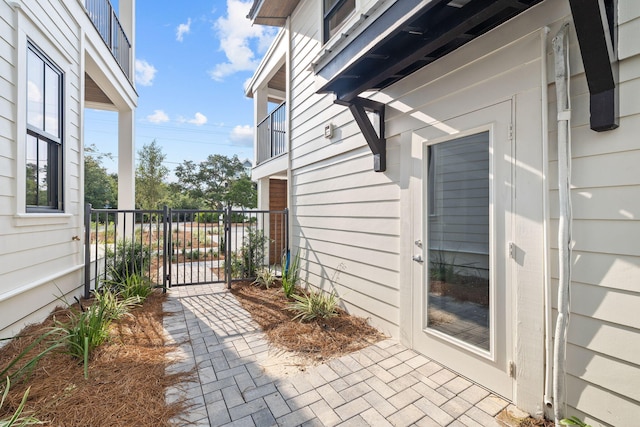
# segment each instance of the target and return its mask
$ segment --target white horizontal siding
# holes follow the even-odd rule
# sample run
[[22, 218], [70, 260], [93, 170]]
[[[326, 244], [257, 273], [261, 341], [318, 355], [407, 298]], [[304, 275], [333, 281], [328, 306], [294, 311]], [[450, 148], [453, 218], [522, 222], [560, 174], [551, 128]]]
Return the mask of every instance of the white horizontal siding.
[[[304, 259], [301, 278], [313, 286], [336, 291], [349, 311], [371, 318], [374, 324], [386, 331], [397, 334], [398, 316], [399, 238], [400, 218], [397, 177], [374, 173], [372, 155], [349, 111], [342, 107], [334, 105], [332, 96], [315, 94], [314, 76], [309, 70], [310, 63], [320, 51], [320, 6], [315, 2], [303, 2], [292, 18], [291, 129], [292, 146], [291, 205], [294, 247], [299, 248]], [[324, 138], [324, 125], [332, 123], [336, 137], [330, 140]], [[391, 147], [389, 162], [399, 164], [399, 149]]]
[[[570, 413], [575, 413], [593, 425], [635, 425], [640, 415], [640, 322], [636, 313], [640, 302], [640, 250], [637, 243], [640, 238], [640, 176], [637, 165], [640, 160], [640, 147], [637, 136], [640, 131], [640, 106], [637, 95], [640, 91], [640, 50], [637, 41], [640, 36], [640, 8], [637, 1], [625, 0], [619, 2], [620, 103], [620, 127], [612, 131], [597, 133], [589, 129], [589, 93], [582, 67], [576, 70], [571, 80], [572, 101], [572, 143], [571, 194], [574, 220], [572, 230], [573, 249], [570, 321], [568, 335], [567, 362], [567, 401]], [[558, 203], [555, 87], [549, 85], [549, 133], [550, 237], [550, 268], [554, 292], [552, 302], [556, 305], [558, 268], [557, 251]], [[578, 50], [573, 48], [572, 61], [576, 60]]]

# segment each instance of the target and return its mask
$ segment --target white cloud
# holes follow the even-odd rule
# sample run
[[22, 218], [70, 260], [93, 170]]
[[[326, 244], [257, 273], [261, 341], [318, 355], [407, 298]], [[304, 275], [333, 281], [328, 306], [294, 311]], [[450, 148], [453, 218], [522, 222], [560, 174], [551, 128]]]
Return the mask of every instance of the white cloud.
[[144, 60], [137, 59], [135, 62], [135, 79], [137, 84], [144, 86], [150, 86], [153, 84], [153, 80], [157, 71], [155, 67]]
[[230, 135], [230, 140], [238, 145], [249, 146], [253, 145], [253, 128], [248, 125], [236, 125], [233, 129]]
[[[256, 53], [264, 53], [270, 44], [275, 34], [275, 29], [258, 25], [252, 26], [250, 21], [246, 18], [252, 3], [251, 1], [233, 0], [227, 0], [227, 16], [221, 17], [216, 21], [215, 26], [220, 42], [220, 49], [226, 54], [227, 62], [217, 64], [209, 73], [214, 80], [221, 81], [227, 76], [239, 71], [253, 71], [259, 63], [259, 58], [256, 58]], [[249, 46], [253, 40], [257, 43], [256, 52]]]
[[176, 32], [176, 40], [182, 43], [184, 34], [189, 34], [190, 32], [191, 19], [189, 18], [186, 24], [181, 24], [177, 27]]
[[147, 120], [152, 123], [156, 123], [157, 124], [167, 122], [169, 121], [169, 118], [165, 112], [161, 110], [154, 110], [153, 114], [147, 116]]
[[194, 118], [186, 121], [189, 123], [192, 124], [199, 126], [206, 124], [208, 120], [206, 116], [199, 112], [196, 112]]

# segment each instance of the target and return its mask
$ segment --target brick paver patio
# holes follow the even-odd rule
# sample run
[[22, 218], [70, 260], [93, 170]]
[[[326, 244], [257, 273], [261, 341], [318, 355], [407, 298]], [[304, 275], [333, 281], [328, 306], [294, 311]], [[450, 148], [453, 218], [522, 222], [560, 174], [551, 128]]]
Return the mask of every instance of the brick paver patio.
[[176, 425], [193, 426], [440, 426], [500, 426], [495, 418], [509, 403], [391, 339], [385, 340], [362, 350], [292, 374], [271, 374], [264, 364], [273, 353], [259, 327], [231, 293], [221, 284], [171, 288], [164, 308], [173, 314], [165, 317], [165, 328], [170, 340], [181, 345], [172, 355], [176, 362], [168, 368], [171, 373], [198, 367], [193, 381], [167, 391], [167, 401], [186, 396], [191, 407], [180, 419], [175, 420]]

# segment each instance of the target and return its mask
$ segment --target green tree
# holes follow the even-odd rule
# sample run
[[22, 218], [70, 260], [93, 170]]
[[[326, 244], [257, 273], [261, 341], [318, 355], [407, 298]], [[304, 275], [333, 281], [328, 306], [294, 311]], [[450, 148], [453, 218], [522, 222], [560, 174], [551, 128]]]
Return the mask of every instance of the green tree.
[[85, 146], [84, 170], [84, 181], [85, 203], [91, 203], [93, 208], [104, 208], [117, 206], [117, 181], [114, 176], [108, 174], [106, 168], [102, 166], [102, 160], [106, 157], [110, 157], [110, 154], [99, 154], [95, 145]]
[[158, 209], [167, 195], [167, 185], [164, 180], [169, 171], [163, 164], [166, 157], [161, 148], [154, 139], [150, 144], [145, 144], [138, 153], [139, 158], [136, 170], [136, 205], [142, 209]]
[[235, 200], [230, 199], [230, 190], [234, 187], [233, 182], [239, 179], [244, 173], [244, 167], [236, 155], [231, 158], [218, 154], [213, 155], [209, 155], [206, 160], [197, 164], [192, 161], [185, 161], [175, 169], [175, 174], [183, 191], [188, 193], [194, 199], [200, 199], [206, 208], [219, 210], [224, 208], [227, 203], [235, 204]]
[[257, 191], [256, 184], [252, 182], [249, 176], [243, 173], [239, 178], [232, 181], [229, 186], [227, 196], [227, 200], [230, 201], [233, 206], [252, 209], [257, 207]]

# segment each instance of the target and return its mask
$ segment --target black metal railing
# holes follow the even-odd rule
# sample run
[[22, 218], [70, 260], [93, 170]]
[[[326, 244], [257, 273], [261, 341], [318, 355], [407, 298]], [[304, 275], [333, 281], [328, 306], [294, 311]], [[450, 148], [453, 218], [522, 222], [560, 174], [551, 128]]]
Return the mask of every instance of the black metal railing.
[[258, 147], [257, 160], [257, 164], [278, 156], [286, 152], [286, 105], [284, 102], [276, 108], [264, 119], [257, 125], [257, 141]]
[[88, 203], [85, 207], [85, 272], [84, 287], [86, 299], [90, 296], [91, 291], [133, 275], [144, 276], [155, 286], [165, 289], [174, 286], [224, 282], [230, 287], [232, 281], [253, 280], [258, 272], [264, 268], [281, 271], [281, 263], [289, 248], [288, 224], [288, 211], [234, 210], [229, 207], [223, 210], [192, 210], [170, 209], [165, 206], [162, 210], [137, 210], [93, 209]]
[[119, 65], [129, 80], [132, 78], [131, 67], [131, 44], [125, 33], [109, 0], [85, 0], [85, 9], [89, 17]]

